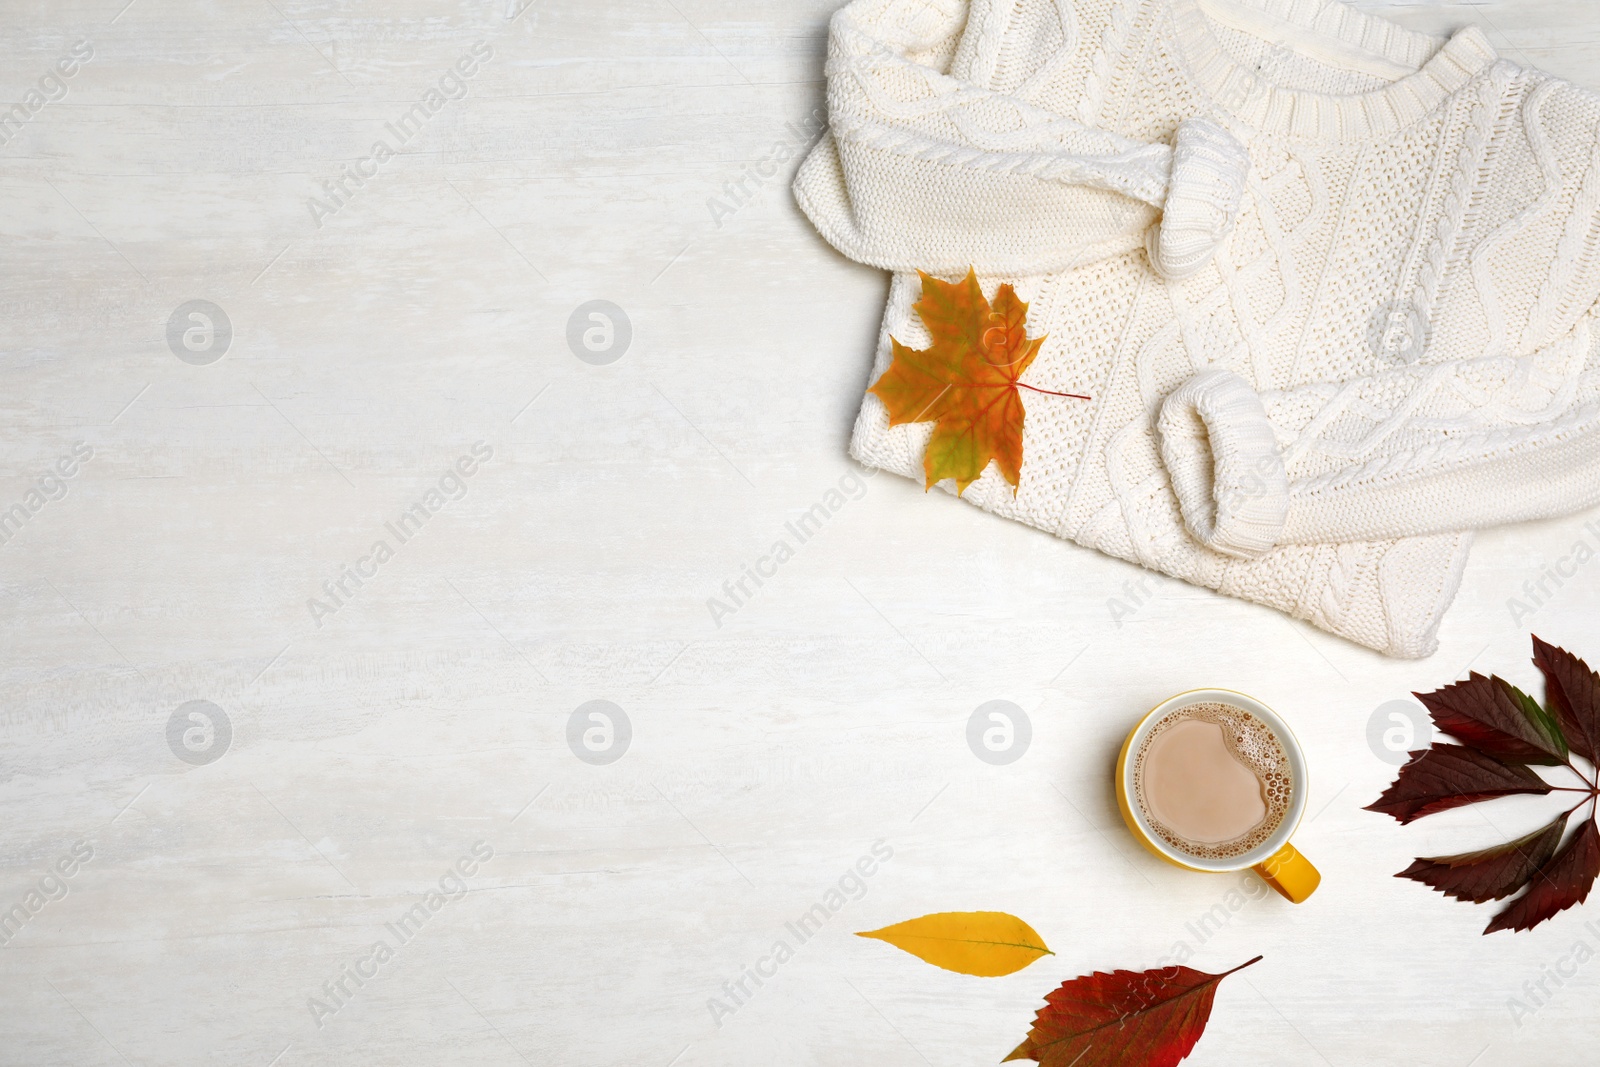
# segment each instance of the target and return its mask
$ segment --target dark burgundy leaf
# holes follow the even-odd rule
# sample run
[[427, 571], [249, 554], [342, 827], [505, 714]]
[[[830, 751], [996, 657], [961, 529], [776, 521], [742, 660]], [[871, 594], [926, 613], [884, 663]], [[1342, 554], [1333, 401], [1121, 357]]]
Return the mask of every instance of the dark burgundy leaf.
[[1499, 912], [1483, 933], [1488, 934], [1504, 929], [1519, 930], [1530, 929], [1562, 911], [1585, 901], [1600, 870], [1600, 831], [1591, 817], [1582, 823], [1578, 831], [1560, 851], [1535, 874], [1526, 893], [1514, 900]]
[[1450, 856], [1418, 859], [1398, 876], [1418, 881], [1454, 898], [1477, 903], [1501, 899], [1514, 893], [1528, 883], [1538, 869], [1550, 860], [1560, 843], [1570, 813], [1564, 813], [1551, 824], [1509, 843], [1473, 852]]
[[1532, 699], [1498, 677], [1492, 678], [1473, 672], [1466, 680], [1427, 694], [1413, 694], [1428, 708], [1438, 729], [1453, 736], [1470, 747], [1499, 759], [1532, 764], [1554, 765], [1565, 761], [1566, 746], [1554, 721]]
[[1525, 765], [1504, 763], [1481, 752], [1460, 746], [1436, 744], [1431, 749], [1413, 753], [1411, 761], [1402, 767], [1396, 781], [1367, 810], [1390, 815], [1403, 824], [1433, 813], [1487, 799], [1518, 794], [1546, 795], [1552, 788]]
[[1536, 636], [1532, 638], [1535, 654], [1534, 662], [1543, 674], [1546, 682], [1546, 702], [1558, 717], [1572, 751], [1595, 763], [1600, 749], [1600, 677], [1580, 659], [1564, 649], [1548, 644]]
[[1559, 721], [1555, 714], [1545, 709], [1539, 702], [1516, 686], [1496, 677], [1491, 680], [1509, 693], [1520, 709], [1529, 723], [1558, 750], [1557, 755], [1562, 762], [1566, 762], [1570, 751]]
[[1046, 997], [1046, 1006], [1040, 1009], [1026, 1039], [1005, 1060], [1033, 1059], [1046, 1067], [1173, 1067], [1188, 1055], [1203, 1033], [1209, 1018], [1216, 987], [1221, 979], [1260, 960], [1259, 956], [1223, 974], [1214, 975], [1179, 966], [1140, 972], [1121, 970], [1108, 974], [1100, 972], [1066, 981]]

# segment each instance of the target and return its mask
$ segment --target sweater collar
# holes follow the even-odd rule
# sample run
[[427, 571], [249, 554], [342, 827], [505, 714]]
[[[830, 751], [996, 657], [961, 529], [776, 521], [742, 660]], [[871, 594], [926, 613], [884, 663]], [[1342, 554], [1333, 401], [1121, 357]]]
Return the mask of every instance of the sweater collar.
[[[1175, 22], [1177, 44], [1193, 76], [1220, 111], [1256, 129], [1310, 141], [1368, 140], [1400, 130], [1426, 117], [1498, 58], [1493, 46], [1477, 27], [1466, 27], [1444, 42], [1339, 4], [1327, 4], [1312, 26], [1291, 23], [1287, 16], [1295, 0], [1159, 0], [1169, 6]], [[1242, 29], [1338, 63], [1347, 59], [1368, 72], [1397, 77], [1379, 89], [1347, 96], [1282, 87], [1237, 62], [1218, 40], [1207, 13], [1208, 9]]]

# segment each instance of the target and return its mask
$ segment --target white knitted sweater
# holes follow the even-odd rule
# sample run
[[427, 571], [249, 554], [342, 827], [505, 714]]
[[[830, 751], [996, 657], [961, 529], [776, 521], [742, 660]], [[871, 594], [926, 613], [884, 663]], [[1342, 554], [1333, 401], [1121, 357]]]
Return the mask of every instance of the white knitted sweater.
[[[1030, 305], [1028, 335], [1049, 338], [1025, 379], [1038, 388], [1093, 395], [1090, 403], [1027, 393], [1023, 467], [1016, 495], [992, 466], [964, 497], [989, 510], [1169, 575], [1273, 607], [1392, 656], [1427, 656], [1459, 582], [1473, 528], [1576, 511], [1600, 502], [1600, 336], [1600, 97], [1500, 59], [1476, 28], [1443, 41], [1323, 0], [859, 0], [834, 16], [827, 69], [831, 131], [802, 166], [794, 191], [820, 232], [847, 257], [895, 271], [872, 381], [890, 364], [890, 335], [915, 348], [931, 341], [911, 306], [920, 295], [916, 269], [954, 278], [975, 266], [986, 294], [1008, 281]], [[885, 407], [869, 393], [856, 423], [851, 452], [864, 463], [918, 479], [931, 423], [889, 427]]]

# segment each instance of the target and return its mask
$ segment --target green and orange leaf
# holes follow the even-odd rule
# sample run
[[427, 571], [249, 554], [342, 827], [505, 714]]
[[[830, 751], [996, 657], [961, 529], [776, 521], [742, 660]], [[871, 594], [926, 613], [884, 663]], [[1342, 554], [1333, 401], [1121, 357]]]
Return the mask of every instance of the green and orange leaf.
[[890, 367], [869, 390], [886, 405], [892, 426], [920, 422], [936, 423], [923, 455], [926, 487], [948, 478], [956, 480], [958, 495], [979, 478], [992, 461], [1015, 492], [1020, 482], [1025, 412], [1020, 389], [1084, 400], [1088, 397], [1039, 389], [1018, 381], [1037, 356], [1045, 338], [1028, 338], [1026, 327], [1028, 304], [1020, 300], [1010, 284], [1001, 284], [991, 305], [972, 270], [962, 282], [949, 283], [920, 272], [923, 295], [915, 307], [933, 340], [928, 350], [914, 350], [891, 338], [893, 357]]

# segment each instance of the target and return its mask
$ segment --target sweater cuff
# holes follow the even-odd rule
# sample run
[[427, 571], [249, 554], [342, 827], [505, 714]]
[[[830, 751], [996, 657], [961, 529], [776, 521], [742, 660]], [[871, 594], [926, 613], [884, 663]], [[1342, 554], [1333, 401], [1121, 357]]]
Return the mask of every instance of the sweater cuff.
[[1177, 281], [1195, 275], [1209, 262], [1221, 242], [1232, 232], [1242, 203], [1250, 161], [1246, 148], [1219, 124], [1201, 117], [1183, 121], [1176, 131], [1167, 196], [1159, 225], [1148, 233], [1147, 248], [1152, 265], [1163, 277]]
[[1272, 427], [1257, 393], [1241, 376], [1216, 368], [1200, 371], [1167, 397], [1160, 410], [1156, 426], [1161, 451], [1185, 524], [1196, 539], [1216, 552], [1243, 559], [1257, 559], [1275, 546], [1283, 532], [1289, 501], [1287, 476]]

